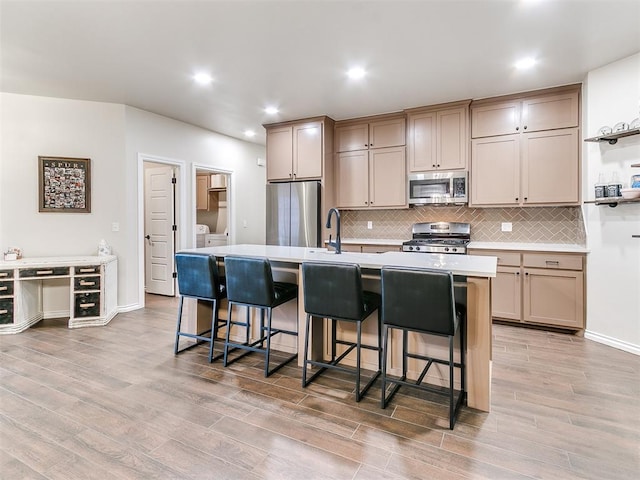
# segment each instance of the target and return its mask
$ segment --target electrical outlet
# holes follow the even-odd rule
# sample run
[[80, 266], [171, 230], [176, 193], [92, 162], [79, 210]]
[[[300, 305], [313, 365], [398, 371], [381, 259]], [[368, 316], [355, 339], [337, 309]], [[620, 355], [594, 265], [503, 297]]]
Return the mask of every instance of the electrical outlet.
[[367, 224], [367, 229], [371, 230], [373, 227], [373, 223], [372, 221], [368, 221]]
[[510, 222], [502, 222], [501, 227], [502, 232], [511, 232], [512, 230], [512, 223]]
[[117, 222], [113, 222], [112, 225], [112, 231], [114, 232], [118, 232], [119, 230], [119, 223]]

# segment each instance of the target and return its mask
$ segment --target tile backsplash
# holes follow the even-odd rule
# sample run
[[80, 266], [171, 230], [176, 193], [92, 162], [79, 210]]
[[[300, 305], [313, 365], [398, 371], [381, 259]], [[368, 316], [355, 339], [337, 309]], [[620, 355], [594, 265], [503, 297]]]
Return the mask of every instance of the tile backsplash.
[[[576, 244], [585, 245], [586, 239], [581, 207], [482, 208], [420, 206], [402, 210], [347, 210], [341, 211], [342, 231], [342, 238], [387, 239], [397, 239], [406, 240], [411, 238], [411, 228], [414, 223], [421, 222], [450, 221], [471, 223], [471, 241], [479, 241]], [[501, 232], [502, 222], [512, 222], [512, 232]], [[368, 221], [372, 222], [373, 229], [366, 228]]]

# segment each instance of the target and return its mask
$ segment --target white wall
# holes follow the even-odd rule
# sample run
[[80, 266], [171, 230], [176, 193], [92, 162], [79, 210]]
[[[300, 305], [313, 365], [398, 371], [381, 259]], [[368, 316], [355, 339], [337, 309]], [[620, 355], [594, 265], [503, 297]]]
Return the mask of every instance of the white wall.
[[[122, 308], [134, 308], [140, 305], [138, 264], [138, 153], [142, 153], [184, 161], [187, 169], [185, 198], [190, 202], [195, 198], [191, 180], [193, 162], [233, 171], [233, 222], [239, 225], [234, 239], [239, 243], [263, 243], [265, 234], [264, 204], [266, 176], [264, 168], [256, 166], [256, 157], [264, 157], [264, 147], [234, 139], [167, 118], [122, 105], [4, 93], [0, 93], [0, 244], [2, 252], [9, 246], [22, 246], [25, 256], [96, 255], [99, 240], [104, 238], [118, 257], [118, 305]], [[92, 158], [92, 212], [86, 214], [38, 213], [38, 155]], [[188, 209], [187, 225], [193, 224], [192, 211]], [[112, 232], [112, 222], [121, 224], [118, 232]], [[245, 219], [248, 228], [241, 228]]]
[[[640, 203], [619, 204], [616, 208], [586, 204], [584, 208], [587, 232], [588, 246], [591, 250], [587, 260], [587, 321], [585, 337], [632, 352], [640, 355], [640, 238], [632, 238], [631, 234], [640, 235]], [[622, 121], [629, 123], [640, 115], [640, 53], [589, 72], [585, 83], [584, 102], [584, 138], [595, 136], [599, 128], [606, 125], [611, 126]], [[640, 135], [620, 139], [616, 145], [585, 142], [583, 154], [584, 163], [583, 199], [594, 200], [594, 185], [602, 171], [609, 178], [614, 171], [627, 187], [632, 174], [640, 174], [640, 168], [632, 168], [631, 163], [640, 163]]]

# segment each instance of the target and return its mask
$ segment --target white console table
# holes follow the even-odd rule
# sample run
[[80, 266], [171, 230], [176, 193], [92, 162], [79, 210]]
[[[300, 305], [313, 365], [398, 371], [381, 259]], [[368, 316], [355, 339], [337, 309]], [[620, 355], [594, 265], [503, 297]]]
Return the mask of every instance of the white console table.
[[69, 279], [69, 328], [106, 325], [117, 313], [117, 256], [101, 256], [53, 257], [29, 258], [12, 261], [0, 261], [0, 334], [12, 334], [21, 332], [46, 317], [43, 308], [43, 284], [52, 279]]

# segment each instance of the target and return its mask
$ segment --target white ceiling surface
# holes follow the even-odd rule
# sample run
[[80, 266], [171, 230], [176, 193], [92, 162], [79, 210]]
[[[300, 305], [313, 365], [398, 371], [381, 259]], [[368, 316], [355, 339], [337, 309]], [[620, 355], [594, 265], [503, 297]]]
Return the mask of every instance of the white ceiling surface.
[[[262, 124], [326, 114], [338, 120], [463, 99], [485, 97], [583, 81], [586, 72], [640, 51], [640, 0], [498, 0], [277, 1], [273, 0], [73, 1], [0, 1], [0, 90], [8, 92], [127, 104], [242, 139], [245, 128], [257, 131], [254, 143], [266, 141]], [[533, 71], [517, 72], [512, 63], [524, 56], [536, 57], [539, 63]], [[346, 68], [360, 64], [369, 72], [362, 82], [349, 81], [345, 75]], [[195, 84], [191, 76], [198, 71], [208, 71], [216, 80], [206, 88]], [[270, 117], [262, 111], [266, 105], [278, 105], [281, 113]]]

